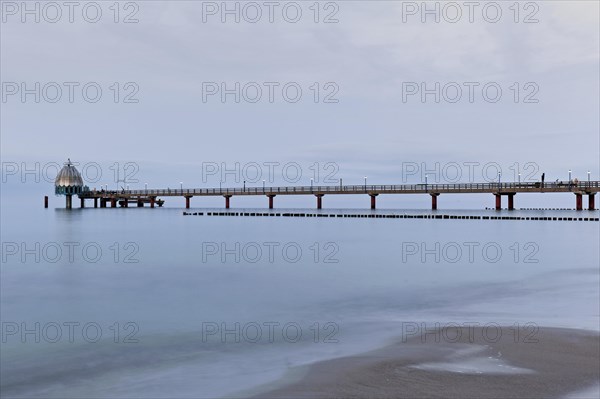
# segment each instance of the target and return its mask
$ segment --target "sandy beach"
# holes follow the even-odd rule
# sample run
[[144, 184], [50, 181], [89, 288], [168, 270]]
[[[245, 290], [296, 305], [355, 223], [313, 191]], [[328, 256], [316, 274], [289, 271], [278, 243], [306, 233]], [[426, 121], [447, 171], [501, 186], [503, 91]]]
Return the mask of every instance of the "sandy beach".
[[538, 398], [569, 397], [575, 393], [577, 397], [586, 397], [596, 391], [600, 380], [600, 335], [589, 331], [540, 327], [537, 331], [517, 334], [509, 327], [502, 327], [500, 337], [494, 332], [472, 327], [461, 327], [425, 334], [413, 334], [407, 339], [401, 339], [393, 345], [361, 355], [320, 362], [312, 365], [301, 378], [292, 371], [287, 386], [280, 386], [255, 397], [278, 398], [501, 398]]

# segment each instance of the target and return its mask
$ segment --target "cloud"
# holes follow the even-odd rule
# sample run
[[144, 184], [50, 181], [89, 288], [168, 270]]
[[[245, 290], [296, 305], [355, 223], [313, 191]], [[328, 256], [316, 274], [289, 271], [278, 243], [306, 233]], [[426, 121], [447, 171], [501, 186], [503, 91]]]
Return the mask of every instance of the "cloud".
[[[99, 23], [22, 24], [11, 20], [2, 25], [2, 78], [3, 82], [98, 81], [104, 89], [104, 100], [94, 105], [82, 101], [55, 104], [12, 101], [2, 104], [2, 155], [11, 157], [56, 155], [61, 160], [66, 152], [88, 158], [101, 156], [146, 160], [161, 158], [167, 163], [199, 157], [237, 159], [251, 153], [253, 158], [325, 157], [329, 160], [359, 159], [372, 164], [384, 163], [402, 154], [427, 158], [534, 158], [541, 163], [561, 163], [597, 169], [599, 36], [598, 4], [594, 2], [536, 2], [538, 23], [516, 23], [509, 3], [503, 3], [502, 21], [489, 24], [476, 13], [473, 24], [464, 18], [457, 23], [421, 23], [419, 14], [403, 21], [403, 4], [395, 2], [338, 2], [339, 10], [320, 9], [319, 21], [334, 11], [339, 23], [315, 23], [310, 3], [303, 3], [303, 20], [290, 24], [279, 16], [273, 23], [263, 20], [257, 23], [221, 23], [219, 14], [203, 22], [201, 2], [139, 2], [138, 24], [113, 23], [111, 13]], [[280, 91], [274, 104], [264, 100], [256, 104], [246, 102], [222, 104], [218, 95], [202, 103], [202, 82], [227, 83], [228, 87], [249, 82], [299, 83], [303, 90], [302, 101], [292, 104], [282, 100]], [[434, 84], [478, 82], [478, 89], [491, 80], [503, 86], [502, 102], [484, 102], [479, 91], [473, 104], [463, 98], [459, 103], [421, 101], [418, 94], [407, 103], [402, 101], [403, 82]], [[123, 83], [132, 82], [139, 84], [139, 104], [113, 103], [110, 85], [119, 82], [123, 97]], [[555, 137], [570, 131], [583, 146], [583, 153], [565, 152]], [[327, 82], [337, 83], [339, 104], [323, 103]], [[537, 83], [539, 104], [523, 104], [523, 98], [532, 92], [524, 86], [529, 82]], [[521, 5], [519, 21], [532, 12]], [[319, 89], [319, 103], [314, 103], [315, 87]], [[548, 143], [548, 147], [538, 151], [540, 141]]]

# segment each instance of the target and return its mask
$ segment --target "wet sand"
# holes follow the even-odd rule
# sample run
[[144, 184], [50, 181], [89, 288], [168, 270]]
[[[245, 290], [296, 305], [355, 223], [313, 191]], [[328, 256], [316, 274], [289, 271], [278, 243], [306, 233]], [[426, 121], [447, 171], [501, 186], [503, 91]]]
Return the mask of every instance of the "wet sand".
[[415, 334], [410, 338], [381, 349], [361, 355], [320, 362], [310, 366], [303, 376], [298, 377], [298, 370], [291, 373], [286, 386], [272, 387], [256, 396], [263, 398], [541, 398], [564, 397], [577, 392], [588, 392], [600, 382], [600, 334], [595, 332], [541, 327], [536, 333], [528, 336], [532, 331], [521, 330], [517, 338], [510, 327], [503, 327], [501, 336], [497, 341], [493, 331], [488, 330], [486, 336], [482, 328], [456, 328], [433, 334]]

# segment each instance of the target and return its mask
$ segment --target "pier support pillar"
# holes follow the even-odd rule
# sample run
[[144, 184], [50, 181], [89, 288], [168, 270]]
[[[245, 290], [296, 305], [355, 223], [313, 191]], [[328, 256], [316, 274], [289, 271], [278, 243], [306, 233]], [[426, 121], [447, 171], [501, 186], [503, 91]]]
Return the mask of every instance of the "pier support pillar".
[[155, 197], [150, 197], [150, 207], [153, 208], [155, 207]]
[[81, 208], [85, 208], [85, 202], [84, 198], [80, 198], [80, 206]]
[[66, 209], [71, 209], [72, 207], [72, 196], [70, 195], [66, 195], [66, 201], [65, 205]]
[[191, 197], [189, 196], [185, 196], [186, 204], [186, 209], [189, 209], [190, 207], [190, 201]]
[[128, 200], [129, 199], [125, 198], [123, 203], [123, 207], [125, 208], [128, 208]]
[[138, 199], [137, 206], [138, 207], [144, 207], [144, 202], [140, 199], [139, 201]]
[[595, 194], [588, 194], [588, 210], [595, 210]]
[[106, 208], [106, 204], [107, 200], [104, 198], [100, 198], [100, 208]]
[[578, 193], [576, 193], [576, 210], [581, 211], [579, 210], [583, 210], [582, 199], [582, 194]]
[[322, 209], [322, 197], [325, 195], [323, 194], [316, 194], [317, 202], [317, 209]]
[[47, 208], [48, 208], [48, 196], [45, 196], [44, 199], [44, 207]]
[[269, 209], [273, 209], [273, 207], [274, 199], [275, 195], [268, 195], [269, 203]]
[[508, 194], [508, 210], [514, 210], [514, 195], [516, 194]]
[[117, 202], [116, 198], [112, 198], [110, 199], [111, 203], [111, 208], [116, 208], [117, 206]]
[[376, 198], [378, 194], [369, 194], [371, 200], [370, 203], [370, 209], [374, 210], [375, 208], [376, 210]]
[[98, 198], [94, 198], [94, 208], [98, 208]]
[[494, 194], [495, 196], [495, 209], [497, 210], [501, 210], [501, 195], [499, 194]]
[[439, 195], [439, 193], [431, 193], [431, 209], [433, 210], [437, 210], [437, 198]]
[[226, 195], [224, 196], [225, 200], [225, 208], [228, 209], [230, 208], [230, 201], [231, 195]]

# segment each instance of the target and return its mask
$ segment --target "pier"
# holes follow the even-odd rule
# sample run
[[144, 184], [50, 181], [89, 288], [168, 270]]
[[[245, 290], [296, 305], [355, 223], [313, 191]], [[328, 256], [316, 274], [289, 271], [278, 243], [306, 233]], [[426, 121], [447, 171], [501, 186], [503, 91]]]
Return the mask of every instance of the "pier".
[[191, 208], [191, 200], [195, 197], [224, 197], [224, 208], [230, 208], [233, 197], [254, 196], [264, 196], [269, 209], [274, 209], [276, 196], [303, 195], [315, 196], [316, 208], [322, 210], [325, 196], [334, 195], [361, 195], [369, 197], [367, 202], [371, 209], [376, 209], [377, 197], [383, 195], [417, 194], [430, 196], [432, 210], [438, 209], [439, 196], [449, 194], [490, 194], [494, 196], [496, 210], [502, 210], [502, 197], [507, 197], [507, 210], [515, 210], [515, 194], [570, 193], [574, 195], [576, 210], [583, 210], [583, 197], [587, 196], [587, 209], [595, 210], [595, 196], [600, 190], [600, 181], [572, 181], [545, 183], [536, 182], [476, 183], [438, 184], [365, 185], [292, 186], [261, 187], [197, 188], [126, 190], [117, 191], [97, 190], [84, 190], [78, 194], [81, 208], [86, 207], [86, 201], [93, 201], [93, 207], [127, 207], [162, 206], [164, 197], [181, 197], [187, 209]]

